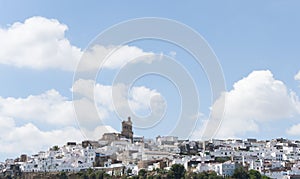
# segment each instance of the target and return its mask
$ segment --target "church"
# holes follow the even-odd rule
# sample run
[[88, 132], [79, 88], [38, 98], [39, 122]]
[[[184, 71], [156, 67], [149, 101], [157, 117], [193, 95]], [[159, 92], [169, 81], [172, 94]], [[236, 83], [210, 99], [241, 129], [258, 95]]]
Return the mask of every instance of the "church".
[[142, 142], [144, 141], [144, 137], [134, 137], [133, 128], [133, 124], [131, 120], [131, 117], [128, 117], [127, 121], [122, 121], [122, 128], [121, 133], [107, 133], [103, 134], [102, 139], [103, 140], [110, 141], [114, 141], [122, 139], [128, 139], [131, 143], [138, 142]]
[[132, 143], [133, 141], [133, 137], [132, 124], [131, 119], [129, 116], [127, 121], [122, 121], [122, 127], [121, 136], [125, 137], [126, 138], [131, 140]]

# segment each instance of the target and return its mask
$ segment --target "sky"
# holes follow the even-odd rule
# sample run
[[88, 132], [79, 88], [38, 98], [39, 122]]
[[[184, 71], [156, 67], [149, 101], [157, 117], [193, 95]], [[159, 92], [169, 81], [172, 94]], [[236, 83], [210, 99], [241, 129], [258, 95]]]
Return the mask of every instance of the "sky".
[[[120, 122], [128, 116], [134, 116], [134, 135], [154, 138], [159, 135], [172, 135], [175, 128], [186, 133], [189, 139], [201, 140], [205, 126], [210, 125], [210, 117], [222, 110], [222, 122], [216, 133], [215, 138], [253, 138], [266, 139], [282, 137], [299, 140], [300, 132], [300, 34], [300, 22], [299, 1], [253, 1], [249, 2], [233, 1], [147, 1], [115, 1], [103, 2], [93, 1], [85, 2], [51, 1], [16, 1], [0, 0], [0, 147], [0, 161], [18, 156], [23, 153], [33, 154], [41, 150], [46, 150], [53, 145], [62, 145], [69, 141], [78, 141], [89, 139], [97, 140], [106, 132], [120, 131]], [[197, 59], [182, 46], [159, 39], [142, 39], [122, 44], [99, 44], [100, 34], [123, 22], [145, 17], [162, 18], [184, 24], [199, 34], [217, 57], [227, 90], [215, 96], [211, 84], [219, 84], [220, 81], [211, 81], [206, 68], [201, 64], [197, 63]], [[136, 78], [132, 84], [117, 84], [116, 79], [128, 80], [131, 74], [139, 70], [143, 71], [145, 66], [158, 69], [160, 73], [150, 73]], [[102, 67], [102, 71], [98, 71], [95, 59], [112, 51], [116, 50]], [[114, 37], [118, 39], [131, 32], [118, 30]], [[85, 57], [92, 58], [91, 63], [80, 66]], [[159, 27], [151, 27], [147, 30], [164, 31]], [[182, 39], [188, 38], [186, 34], [179, 34]], [[95, 78], [87, 78], [88, 74], [95, 74]], [[221, 107], [225, 98], [225, 109]], [[142, 27], [134, 26], [133, 31]], [[90, 96], [92, 88], [95, 94]]]

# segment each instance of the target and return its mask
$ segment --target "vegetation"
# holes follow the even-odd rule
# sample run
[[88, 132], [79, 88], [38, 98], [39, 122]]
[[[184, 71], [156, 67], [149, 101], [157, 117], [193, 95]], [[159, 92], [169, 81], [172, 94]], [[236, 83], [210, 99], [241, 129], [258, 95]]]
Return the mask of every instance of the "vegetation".
[[58, 151], [59, 149], [60, 148], [56, 145], [54, 146], [49, 150]]
[[66, 173], [65, 172], [61, 172], [56, 176], [60, 179], [67, 179], [68, 177]]
[[171, 177], [171, 178], [178, 179], [184, 178], [185, 172], [186, 172], [184, 166], [179, 164], [173, 164], [171, 168], [169, 174]]
[[262, 177], [260, 173], [258, 171], [254, 170], [250, 170], [249, 173], [249, 178], [252, 179], [261, 179]]
[[270, 179], [269, 177], [261, 175], [258, 171], [254, 170], [251, 170], [247, 172], [243, 167], [238, 167], [240, 168], [236, 168], [232, 177], [232, 178], [237, 179]]
[[198, 173], [190, 172], [186, 174], [185, 178], [188, 179], [223, 179], [223, 177], [222, 176], [218, 176], [217, 173], [213, 172], [204, 172]]
[[232, 177], [236, 179], [249, 179], [250, 177], [248, 172], [242, 167], [237, 167], [239, 168], [236, 168]]
[[138, 174], [139, 178], [144, 179], [145, 178], [146, 179], [147, 177], [147, 171], [144, 169], [140, 169], [142, 170], [139, 170]]
[[[197, 173], [190, 171], [186, 171], [183, 165], [178, 164], [174, 164], [169, 170], [161, 169], [156, 169], [152, 171], [148, 171], [144, 169], [139, 170], [138, 175], [132, 176], [132, 170], [128, 169], [123, 171], [125, 174], [121, 176], [117, 172], [113, 172], [115, 176], [111, 176], [102, 170], [97, 170], [89, 169], [85, 171], [82, 171], [75, 173], [60, 172], [56, 174], [50, 173], [47, 174], [43, 173], [33, 173], [32, 179], [34, 174], [37, 178], [52, 178], [65, 179], [69, 178], [80, 179], [224, 179], [222, 178], [231, 179], [269, 179], [271, 178], [261, 175], [258, 171], [254, 170], [247, 171], [242, 167], [236, 168], [232, 177], [228, 177], [218, 176], [216, 172], [212, 171], [208, 171]], [[3, 178], [10, 178], [12, 177], [6, 176]], [[21, 179], [22, 178], [26, 178], [24, 175]]]

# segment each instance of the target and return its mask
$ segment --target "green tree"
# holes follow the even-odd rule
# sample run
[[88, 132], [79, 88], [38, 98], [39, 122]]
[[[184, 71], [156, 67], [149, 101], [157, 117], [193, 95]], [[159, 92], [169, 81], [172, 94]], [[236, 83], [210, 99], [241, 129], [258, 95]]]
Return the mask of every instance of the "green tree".
[[112, 178], [108, 173], [104, 173], [103, 177], [104, 179], [108, 179]]
[[60, 172], [58, 178], [61, 179], [68, 179], [68, 177], [66, 173], [67, 172]]
[[216, 172], [212, 171], [213, 172], [208, 172], [208, 178], [211, 179], [223, 179], [223, 177], [222, 176], [218, 176]]
[[88, 177], [87, 173], [81, 173], [83, 174], [79, 177], [82, 179], [89, 179], [89, 175]]
[[271, 179], [271, 178], [264, 175], [262, 175], [261, 179]]
[[185, 172], [186, 172], [184, 166], [179, 164], [176, 164], [172, 165], [172, 166], [170, 170], [172, 175], [173, 175], [174, 179], [179, 179], [184, 178]]
[[89, 175], [89, 179], [97, 179], [96, 173], [94, 172], [90, 174]]
[[243, 167], [237, 167], [234, 172], [233, 176], [232, 177], [236, 179], [249, 179], [249, 176], [248, 171], [247, 173]]
[[197, 173], [189, 171], [190, 172], [186, 172], [185, 177], [187, 179], [199, 179], [197, 177]]
[[208, 175], [209, 176], [208, 172], [204, 171], [205, 172], [198, 173], [196, 177], [198, 179], [208, 179]]
[[54, 151], [58, 151], [59, 149], [60, 148], [56, 145], [52, 147], [53, 152]]
[[155, 175], [154, 178], [155, 179], [162, 179], [161, 173], [160, 175], [159, 173]]
[[262, 177], [260, 173], [261, 172], [259, 172], [255, 170], [251, 170], [250, 169], [249, 174], [250, 179], [261, 179]]
[[6, 173], [5, 178], [8, 179], [12, 179], [12, 176], [11, 175], [7, 175]]
[[99, 179], [104, 179], [104, 177], [105, 171], [100, 170], [96, 172], [96, 178]]
[[93, 169], [89, 168], [87, 170], [87, 174], [89, 175], [93, 173]]
[[170, 170], [166, 175], [166, 178], [170, 179], [168, 178], [174, 178], [174, 172]]
[[139, 178], [144, 179], [148, 178], [147, 177], [147, 171], [144, 169], [140, 169], [142, 170], [139, 170], [138, 174]]
[[218, 176], [216, 172], [211, 172], [213, 171], [208, 172], [204, 171], [204, 172], [199, 173], [192, 179], [220, 179], [224, 178], [222, 176]]

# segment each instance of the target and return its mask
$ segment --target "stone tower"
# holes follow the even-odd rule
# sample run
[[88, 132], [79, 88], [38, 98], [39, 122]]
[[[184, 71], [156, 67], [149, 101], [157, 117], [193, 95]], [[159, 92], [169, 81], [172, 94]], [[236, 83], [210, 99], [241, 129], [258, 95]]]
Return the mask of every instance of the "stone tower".
[[133, 137], [132, 124], [131, 119], [129, 116], [127, 121], [123, 121], [122, 124], [122, 130], [121, 135], [125, 137], [126, 138], [131, 140], [132, 143], [133, 141]]

